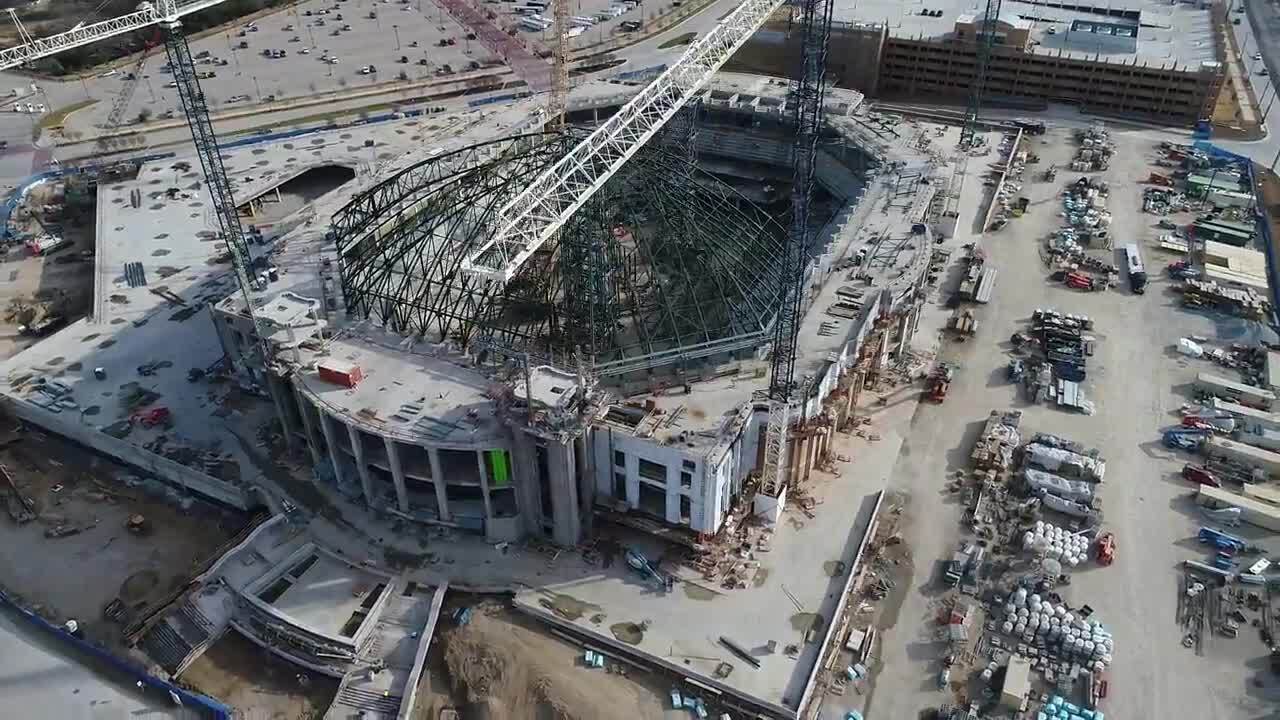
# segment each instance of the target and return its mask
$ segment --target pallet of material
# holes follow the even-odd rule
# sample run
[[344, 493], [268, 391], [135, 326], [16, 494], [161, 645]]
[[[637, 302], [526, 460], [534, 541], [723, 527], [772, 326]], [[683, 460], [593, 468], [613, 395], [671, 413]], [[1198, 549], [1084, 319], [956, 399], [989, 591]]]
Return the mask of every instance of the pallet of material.
[[1022, 415], [1021, 411], [1010, 411], [1004, 412], [992, 411], [971, 454], [971, 460], [976, 468], [1006, 470], [1012, 465], [1013, 452], [1021, 442], [1019, 427]]
[[947, 325], [948, 329], [961, 334], [972, 334], [976, 333], [980, 323], [974, 317], [972, 311], [966, 310], [956, 310], [948, 320]]
[[1270, 304], [1267, 299], [1251, 288], [1232, 288], [1211, 280], [1186, 279], [1182, 285], [1183, 301], [1185, 305], [1211, 307], [1235, 313], [1247, 318], [1260, 318], [1270, 313]]

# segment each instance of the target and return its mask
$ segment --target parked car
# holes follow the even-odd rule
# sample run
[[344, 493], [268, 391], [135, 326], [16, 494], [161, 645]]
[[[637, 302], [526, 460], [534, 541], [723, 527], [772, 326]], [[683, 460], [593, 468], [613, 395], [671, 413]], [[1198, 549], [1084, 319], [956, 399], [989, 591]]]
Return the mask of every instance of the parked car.
[[1186, 464], [1182, 469], [1182, 477], [1188, 481], [1206, 485], [1216, 488], [1221, 487], [1221, 483], [1213, 472], [1202, 466], [1191, 464]]

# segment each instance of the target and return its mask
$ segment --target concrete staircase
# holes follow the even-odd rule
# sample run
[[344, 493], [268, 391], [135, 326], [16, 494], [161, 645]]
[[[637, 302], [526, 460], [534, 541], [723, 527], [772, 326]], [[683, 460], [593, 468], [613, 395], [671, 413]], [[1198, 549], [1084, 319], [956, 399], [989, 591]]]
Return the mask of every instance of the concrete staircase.
[[218, 626], [207, 617], [188, 599], [172, 609], [166, 617], [153, 625], [139, 644], [146, 654], [172, 676], [177, 676], [225, 631], [226, 625]]

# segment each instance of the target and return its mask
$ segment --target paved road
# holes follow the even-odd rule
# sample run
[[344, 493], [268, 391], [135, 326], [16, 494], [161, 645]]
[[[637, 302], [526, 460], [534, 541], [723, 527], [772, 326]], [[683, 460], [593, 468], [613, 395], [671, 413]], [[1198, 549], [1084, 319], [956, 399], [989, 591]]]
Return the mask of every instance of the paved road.
[[142, 695], [129, 681], [81, 664], [72, 654], [55, 645], [53, 640], [32, 628], [6, 610], [0, 610], [0, 701], [0, 717], [30, 720], [140, 720], [167, 718], [197, 718], [195, 714], [173, 707], [167, 698]]

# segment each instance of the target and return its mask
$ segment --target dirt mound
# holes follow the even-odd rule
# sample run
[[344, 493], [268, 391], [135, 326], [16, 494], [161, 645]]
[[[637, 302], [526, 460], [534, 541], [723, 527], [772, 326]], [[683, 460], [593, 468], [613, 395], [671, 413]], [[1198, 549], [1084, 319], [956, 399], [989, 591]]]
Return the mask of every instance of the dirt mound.
[[466, 700], [469, 707], [465, 717], [476, 720], [525, 720], [532, 718], [551, 720], [603, 720], [662, 716], [661, 691], [637, 683], [638, 678], [630, 678], [584, 667], [578, 650], [549, 636], [499, 605], [477, 607], [468, 625], [446, 631], [441, 638], [447, 670], [457, 696]]

